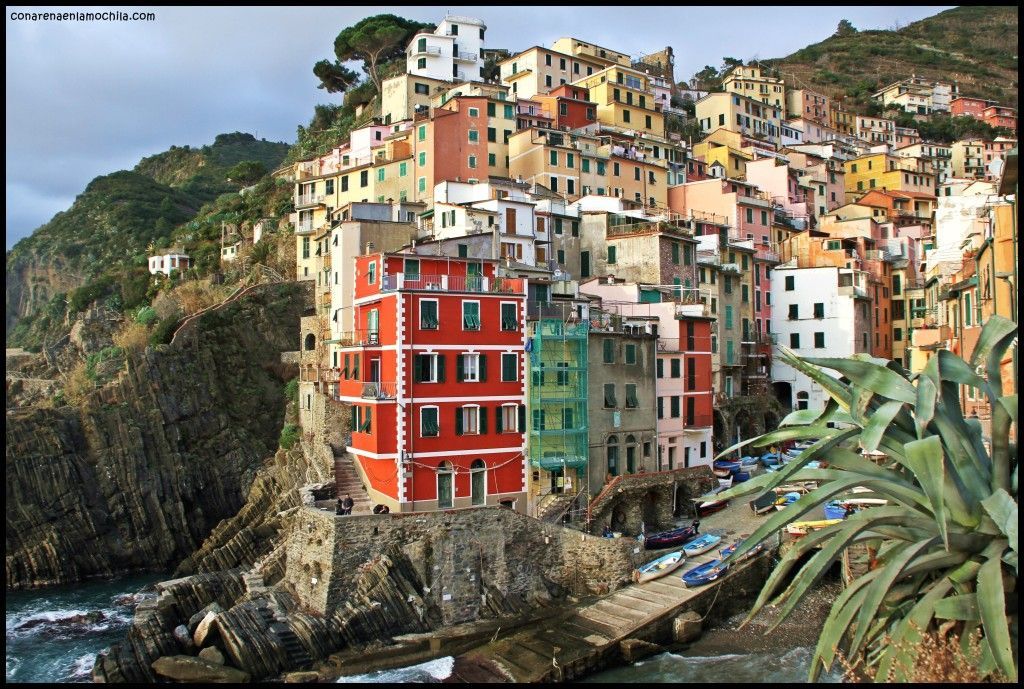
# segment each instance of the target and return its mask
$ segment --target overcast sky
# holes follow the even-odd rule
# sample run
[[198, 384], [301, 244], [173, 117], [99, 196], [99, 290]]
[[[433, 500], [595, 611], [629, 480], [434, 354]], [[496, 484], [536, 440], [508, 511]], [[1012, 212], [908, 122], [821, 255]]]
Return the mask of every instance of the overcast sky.
[[[246, 131], [271, 140], [294, 142], [296, 125], [308, 123], [315, 103], [340, 102], [340, 97], [317, 89], [311, 65], [333, 53], [333, 41], [339, 30], [381, 10], [380, 6], [297, 8], [232, 8], [136, 7], [118, 8], [121, 12], [153, 11], [157, 18], [151, 22], [13, 21], [12, 12], [66, 11], [75, 8], [6, 7], [7, 248], [68, 206], [94, 176], [133, 167], [141, 157], [163, 151], [174, 145], [204, 146], [221, 132]], [[447, 12], [481, 18], [487, 25], [486, 46], [519, 50], [570, 35], [636, 56], [672, 45], [676, 58], [676, 79], [685, 80], [706, 64], [718, 66], [725, 55], [742, 59], [778, 57], [830, 36], [841, 18], [849, 18], [858, 29], [886, 29], [928, 17], [949, 7], [674, 7], [396, 7], [387, 10], [409, 18], [437, 23]]]

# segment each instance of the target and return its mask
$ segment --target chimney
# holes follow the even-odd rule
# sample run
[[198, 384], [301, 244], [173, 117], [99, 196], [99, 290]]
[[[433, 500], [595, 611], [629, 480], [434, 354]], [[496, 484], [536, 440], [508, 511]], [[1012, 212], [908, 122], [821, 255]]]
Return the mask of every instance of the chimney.
[[375, 251], [375, 247], [374, 243], [368, 241], [365, 245], [365, 254], [371, 254]]

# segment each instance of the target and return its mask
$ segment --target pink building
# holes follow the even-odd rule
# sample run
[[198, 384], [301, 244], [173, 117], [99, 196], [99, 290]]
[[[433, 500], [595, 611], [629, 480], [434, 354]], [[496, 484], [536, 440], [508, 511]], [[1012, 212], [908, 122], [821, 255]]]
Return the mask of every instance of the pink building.
[[952, 116], [968, 116], [977, 119], [983, 119], [983, 113], [985, 109], [991, 102], [985, 99], [968, 97], [960, 97], [952, 100], [950, 104], [950, 111]]

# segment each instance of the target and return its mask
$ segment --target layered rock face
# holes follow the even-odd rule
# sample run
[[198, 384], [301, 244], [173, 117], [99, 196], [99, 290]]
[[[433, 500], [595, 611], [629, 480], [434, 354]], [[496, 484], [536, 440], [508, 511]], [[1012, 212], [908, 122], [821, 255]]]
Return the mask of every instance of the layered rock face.
[[284, 414], [283, 385], [295, 372], [280, 364], [280, 352], [295, 349], [299, 320], [309, 297], [308, 286], [288, 283], [261, 286], [235, 302], [205, 314], [188, 333], [173, 344], [132, 357], [116, 380], [93, 393], [81, 409], [19, 409], [7, 414], [6, 581], [9, 589], [68, 583], [127, 572], [168, 570], [195, 551], [219, 521], [237, 514], [263, 461], [274, 453]]

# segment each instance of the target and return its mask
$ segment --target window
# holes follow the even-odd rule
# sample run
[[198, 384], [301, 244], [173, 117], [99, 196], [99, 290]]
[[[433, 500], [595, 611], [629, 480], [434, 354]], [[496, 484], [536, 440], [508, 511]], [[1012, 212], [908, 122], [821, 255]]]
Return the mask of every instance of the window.
[[455, 409], [455, 435], [465, 435], [482, 434], [486, 433], [486, 409], [476, 405], [470, 405]]
[[670, 418], [680, 418], [680, 396], [670, 396]]
[[657, 399], [657, 418], [661, 419], [664, 418], [664, 402], [663, 404], [664, 398], [659, 396]]
[[825, 337], [824, 332], [814, 332], [814, 347], [820, 349], [825, 348]]
[[334, 193], [334, 179], [326, 179], [325, 182], [325, 193], [329, 195]]
[[501, 316], [501, 329], [509, 331], [518, 330], [517, 305], [513, 303], [502, 303], [500, 308]]
[[618, 443], [617, 436], [612, 435], [608, 438], [606, 446], [606, 454], [608, 473], [613, 476], [618, 476]]
[[444, 383], [444, 357], [435, 353], [428, 354], [416, 354], [415, 382], [430, 383]]
[[790, 304], [788, 308], [788, 320], [796, 320], [799, 318], [798, 311], [798, 304]]
[[636, 390], [636, 384], [626, 384], [626, 408], [638, 408], [639, 405]]
[[795, 276], [785, 276], [785, 291], [793, 291], [795, 288]]
[[679, 265], [680, 261], [680, 257], [679, 242], [672, 242], [671, 247], [672, 261], [674, 265]]
[[435, 330], [439, 327], [438, 314], [438, 304], [437, 300], [420, 300], [420, 328], [424, 330]]
[[742, 303], [749, 303], [749, 287], [745, 283], [741, 285]]
[[636, 348], [636, 344], [625, 344], [625, 364], [637, 364]]
[[439, 437], [438, 407], [422, 407], [420, 411], [420, 437]]
[[534, 409], [532, 416], [532, 427], [534, 431], [546, 430], [545, 410], [541, 409]]
[[725, 329], [733, 329], [733, 309], [732, 305], [725, 305]]
[[[514, 119], [514, 114], [513, 105], [503, 105], [504, 119]], [[507, 129], [505, 132], [505, 143], [509, 142], [508, 141], [508, 136], [510, 133]]]
[[468, 158], [468, 168], [473, 169], [477, 168], [477, 157], [471, 154]]
[[615, 383], [604, 384], [604, 408], [613, 408], [617, 407], [617, 404], [615, 392]]
[[474, 143], [479, 141], [479, 134], [478, 130], [472, 129], [468, 129], [468, 142]]
[[800, 346], [800, 340], [799, 333], [790, 333], [790, 347], [797, 350]]
[[[421, 176], [418, 180], [418, 192], [425, 192], [426, 188], [426, 178]], [[425, 163], [420, 163], [423, 164]]]
[[496, 142], [496, 128], [488, 127], [487, 130], [487, 138], [488, 142]]
[[608, 246], [607, 252], [607, 264], [616, 264], [616, 246]]
[[767, 211], [762, 210], [760, 214], [761, 216], [761, 225], [767, 226], [768, 224], [768, 216]]
[[368, 264], [368, 271], [367, 278], [368, 284], [375, 284], [376, 268], [376, 262], [374, 261]]
[[664, 359], [658, 357], [656, 364], [656, 372], [657, 378], [664, 378]]
[[499, 412], [496, 418], [496, 432], [501, 433], [508, 433], [521, 432], [518, 423], [518, 410], [517, 405], [511, 404], [507, 404], [499, 407]]
[[671, 358], [670, 361], [670, 378], [681, 378], [681, 364], [679, 358]]
[[480, 313], [480, 304], [476, 301], [462, 301], [463, 330], [481, 330]]
[[481, 354], [473, 353], [467, 353], [465, 354], [457, 355], [456, 361], [457, 367], [456, 376], [456, 380], [460, 382], [486, 382], [486, 356]]
[[824, 303], [814, 303], [814, 318], [819, 319], [824, 318]]
[[753, 222], [753, 211], [751, 208], [747, 208], [746, 211], [746, 222], [752, 224]]
[[549, 152], [549, 159], [550, 165], [554, 166], [558, 166], [558, 155], [557, 151], [553, 150]]
[[615, 359], [614, 352], [614, 342], [609, 338], [603, 339], [603, 363], [614, 363]]
[[502, 353], [501, 358], [501, 380], [504, 382], [514, 382], [518, 380], [518, 356], [514, 353]]
[[[302, 251], [304, 260], [310, 258], [310, 238], [304, 236], [302, 244]], [[161, 262], [161, 268], [162, 266], [162, 260]]]
[[488, 155], [488, 165], [494, 168], [497, 164], [496, 160], [496, 154], [490, 153]]
[[427, 59], [425, 58], [419, 58], [417, 61], [417, 68], [420, 69], [426, 69], [427, 63]]

